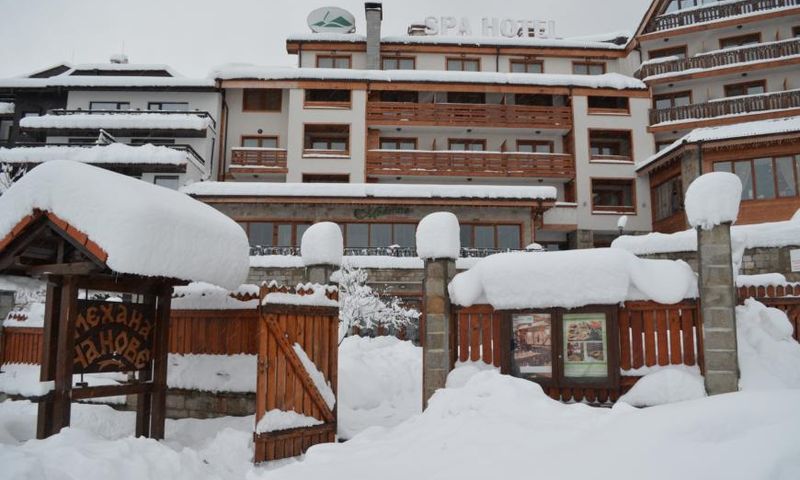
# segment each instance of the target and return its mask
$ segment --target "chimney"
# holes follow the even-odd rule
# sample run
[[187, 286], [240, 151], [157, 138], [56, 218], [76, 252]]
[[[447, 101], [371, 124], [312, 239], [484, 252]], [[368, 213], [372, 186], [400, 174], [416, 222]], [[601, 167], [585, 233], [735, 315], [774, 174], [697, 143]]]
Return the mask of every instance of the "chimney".
[[367, 35], [366, 46], [366, 68], [372, 70], [377, 70], [381, 69], [381, 58], [380, 51], [381, 33], [382, 11], [382, 2], [365, 2], [365, 10]]

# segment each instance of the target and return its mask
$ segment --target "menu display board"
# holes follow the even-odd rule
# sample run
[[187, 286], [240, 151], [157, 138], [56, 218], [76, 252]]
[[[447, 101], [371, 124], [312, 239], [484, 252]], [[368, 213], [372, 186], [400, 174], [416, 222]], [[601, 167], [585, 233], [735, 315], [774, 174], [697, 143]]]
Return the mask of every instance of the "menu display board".
[[606, 313], [577, 313], [575, 314], [564, 314], [562, 318], [564, 363], [563, 372], [564, 377], [573, 378], [600, 378], [609, 376], [608, 359], [608, 331]]
[[512, 316], [513, 366], [516, 374], [520, 376], [533, 379], [540, 378], [553, 378], [553, 346], [551, 340], [552, 318], [551, 314], [535, 313], [533, 314], [516, 314]]

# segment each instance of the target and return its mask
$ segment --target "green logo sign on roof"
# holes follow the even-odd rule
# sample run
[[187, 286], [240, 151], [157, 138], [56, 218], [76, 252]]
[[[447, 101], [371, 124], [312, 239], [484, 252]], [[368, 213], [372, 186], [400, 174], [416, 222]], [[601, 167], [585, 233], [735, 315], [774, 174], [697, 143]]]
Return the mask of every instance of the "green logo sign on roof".
[[351, 33], [355, 32], [355, 18], [351, 13], [343, 9], [336, 7], [325, 7], [314, 10], [310, 13], [307, 19], [308, 24], [312, 31], [316, 33]]

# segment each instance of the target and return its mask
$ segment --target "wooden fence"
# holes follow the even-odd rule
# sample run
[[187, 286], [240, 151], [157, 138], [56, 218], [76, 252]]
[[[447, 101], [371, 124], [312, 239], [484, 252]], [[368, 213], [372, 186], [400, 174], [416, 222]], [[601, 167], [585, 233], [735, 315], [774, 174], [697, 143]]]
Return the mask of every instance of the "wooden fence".
[[180, 354], [213, 354], [218, 355], [251, 354], [255, 355], [257, 351], [258, 329], [258, 313], [256, 309], [246, 310], [173, 310], [170, 321], [169, 352]]

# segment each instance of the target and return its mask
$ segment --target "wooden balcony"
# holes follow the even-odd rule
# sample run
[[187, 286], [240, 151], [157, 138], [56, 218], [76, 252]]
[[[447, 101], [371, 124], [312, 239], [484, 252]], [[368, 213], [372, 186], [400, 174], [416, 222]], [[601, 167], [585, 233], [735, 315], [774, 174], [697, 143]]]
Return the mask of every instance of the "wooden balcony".
[[645, 28], [645, 34], [719, 20], [731, 17], [750, 14], [780, 8], [796, 6], [800, 5], [800, 0], [746, 0], [733, 3], [724, 3], [720, 5], [711, 4], [706, 7], [664, 14], [657, 17]]
[[267, 148], [262, 148], [237, 147], [232, 148], [231, 163], [231, 169], [240, 171], [244, 170], [256, 172], [271, 173], [287, 173], [287, 155], [285, 149]]
[[699, 55], [689, 58], [644, 64], [636, 74], [637, 78], [644, 79], [654, 76], [680, 72], [693, 69], [707, 69], [748, 62], [778, 59], [795, 55], [800, 55], [800, 38], [794, 38], [788, 40], [739, 48], [734, 50], [720, 51], [713, 53]]
[[800, 90], [789, 91], [722, 99], [709, 102], [662, 109], [650, 109], [650, 126], [664, 123], [699, 120], [732, 115], [739, 115], [776, 110], [800, 108]]
[[415, 125], [436, 126], [479, 126], [490, 127], [567, 129], [572, 127], [572, 112], [570, 107], [550, 107], [515, 105], [485, 104], [419, 103], [391, 102], [370, 102], [367, 109], [367, 124], [378, 126]]
[[572, 155], [562, 154], [505, 152], [430, 151], [413, 150], [370, 150], [367, 155], [367, 175], [423, 176], [520, 177], [575, 178], [575, 167]]

